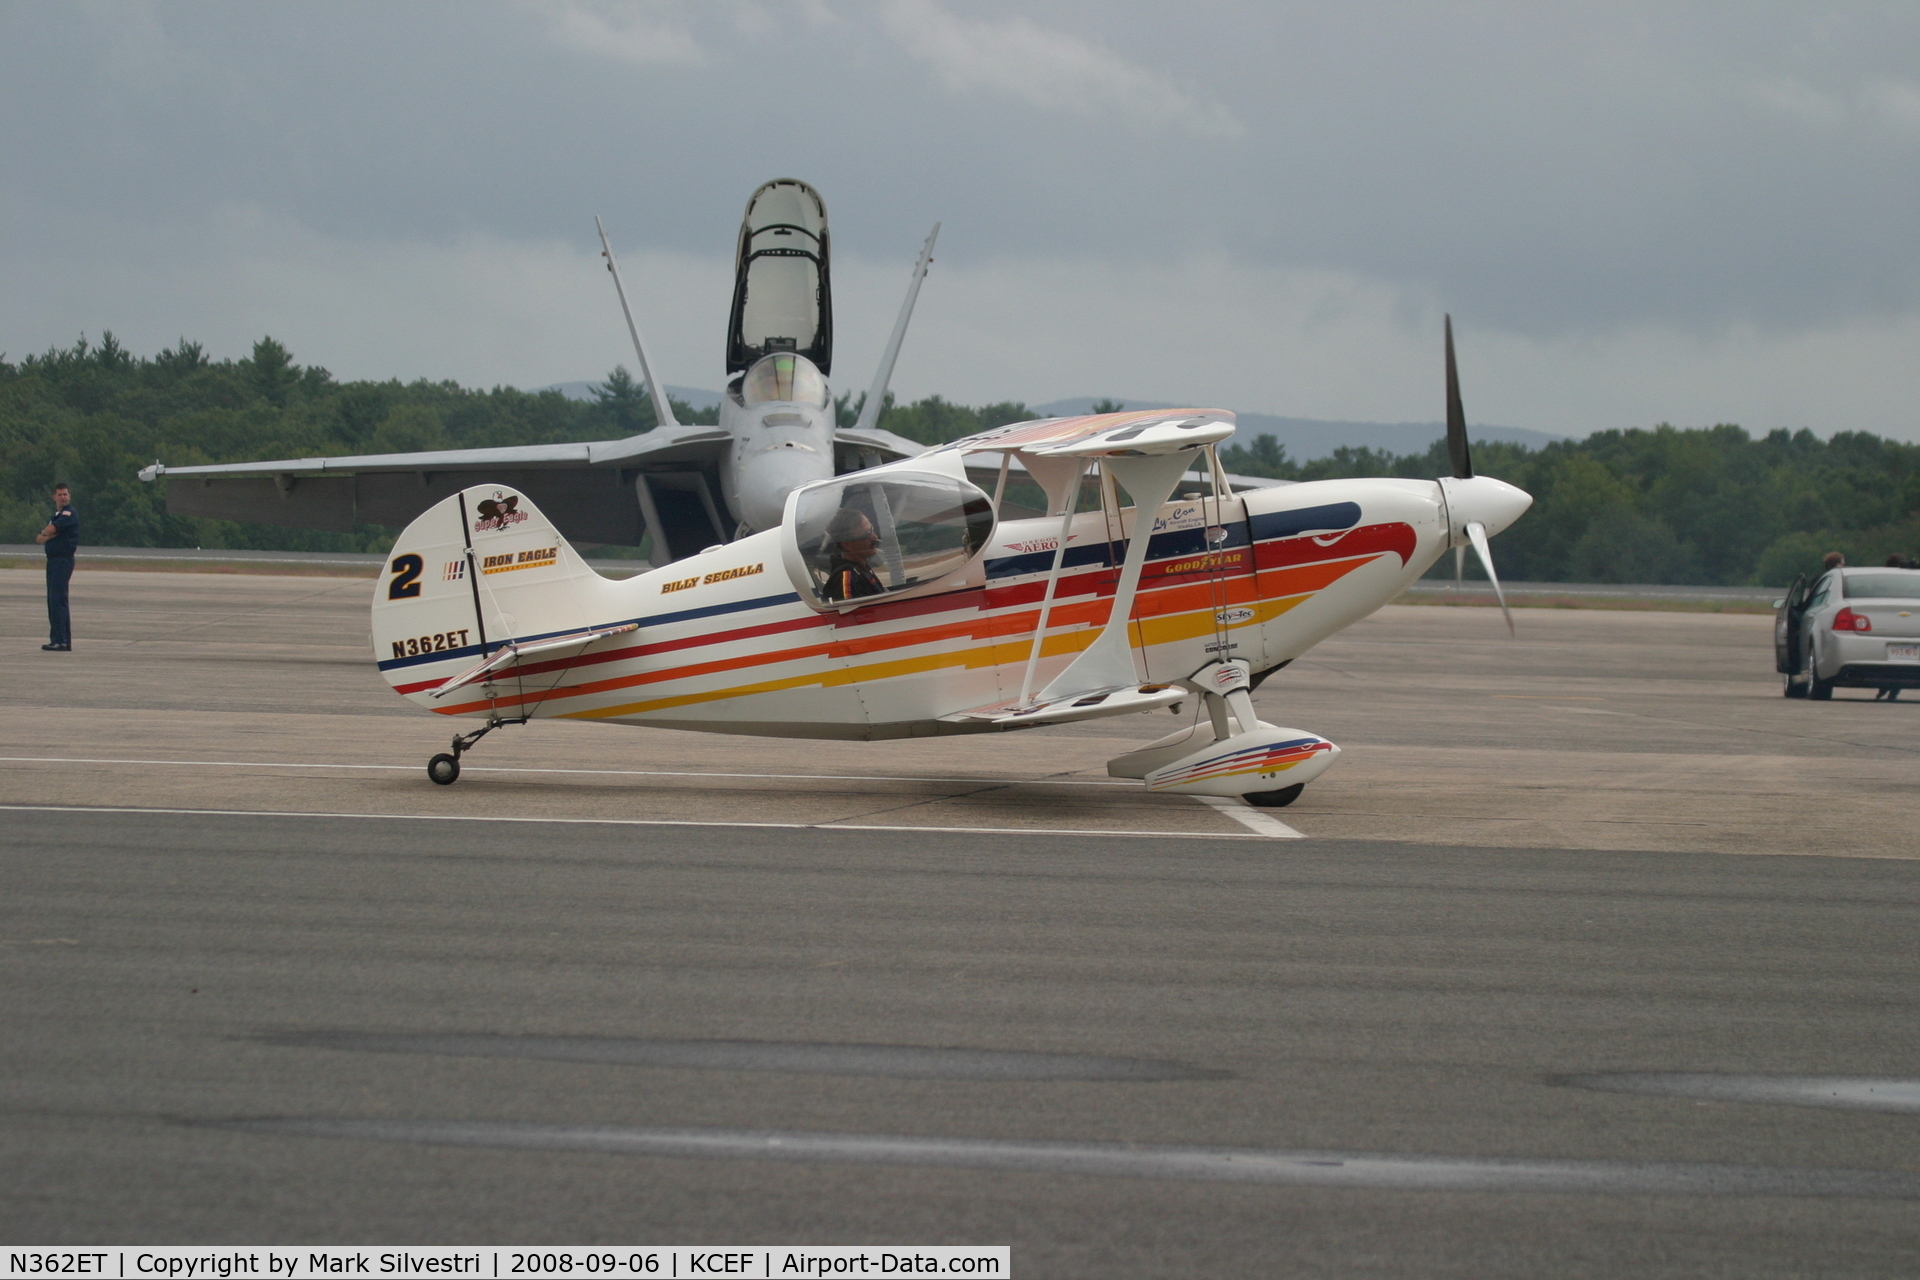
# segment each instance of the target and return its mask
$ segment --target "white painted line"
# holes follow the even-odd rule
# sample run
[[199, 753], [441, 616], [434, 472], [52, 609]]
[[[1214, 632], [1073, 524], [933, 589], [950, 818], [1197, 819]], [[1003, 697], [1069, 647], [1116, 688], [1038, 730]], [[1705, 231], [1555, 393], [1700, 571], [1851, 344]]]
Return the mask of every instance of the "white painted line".
[[[588, 775], [609, 776], [723, 778], [757, 780], [847, 781], [864, 782], [890, 781], [990, 785], [1051, 785], [1138, 789], [1137, 784], [1127, 780], [1105, 779], [1029, 779], [998, 777], [946, 777], [919, 775], [832, 775], [557, 768], [491, 766], [462, 764], [463, 772]], [[269, 769], [330, 769], [409, 772], [424, 771], [422, 765], [368, 764], [333, 762], [286, 762], [104, 758], [0, 757], [0, 763], [39, 763], [186, 766]]]
[[1255, 832], [1271, 838], [1297, 839], [1306, 838], [1304, 833], [1277, 819], [1253, 808], [1241, 801], [1225, 797], [1197, 795], [1192, 798], [1243, 824]]
[[274, 1117], [253, 1119], [188, 1121], [193, 1125], [266, 1135], [532, 1150], [588, 1151], [649, 1157], [937, 1167], [1031, 1174], [1448, 1193], [1795, 1196], [1920, 1200], [1920, 1176], [1909, 1170], [1550, 1158], [1483, 1157], [1392, 1152], [1243, 1148], [1108, 1142], [1028, 1141], [907, 1135], [419, 1119]]
[[806, 830], [847, 830], [1040, 836], [1082, 836], [1175, 839], [1245, 840], [1257, 837], [1235, 833], [1101, 829], [963, 827], [862, 824], [851, 822], [802, 823], [497, 816], [375, 813], [229, 810], [112, 806], [0, 804], [0, 812], [105, 813], [193, 816], [309, 818], [603, 825], [639, 827], [698, 827]]

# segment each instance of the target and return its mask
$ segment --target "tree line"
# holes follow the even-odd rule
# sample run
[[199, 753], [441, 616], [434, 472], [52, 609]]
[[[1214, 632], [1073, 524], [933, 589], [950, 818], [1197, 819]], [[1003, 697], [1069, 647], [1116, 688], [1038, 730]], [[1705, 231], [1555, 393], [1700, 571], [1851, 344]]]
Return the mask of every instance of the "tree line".
[[[650, 397], [622, 366], [611, 372], [590, 401], [505, 387], [478, 390], [447, 381], [336, 381], [324, 367], [299, 365], [282, 343], [263, 337], [242, 360], [216, 360], [188, 340], [148, 357], [134, 356], [108, 334], [12, 362], [0, 355], [0, 543], [27, 543], [46, 520], [46, 492], [57, 479], [76, 486], [88, 542], [98, 545], [212, 547], [328, 551], [385, 551], [397, 531], [369, 524], [344, 534], [170, 516], [165, 512], [164, 483], [141, 483], [135, 473], [158, 457], [169, 465], [576, 441], [627, 436], [655, 425]], [[1664, 424], [1648, 429], [1612, 430], [1538, 449], [1495, 441], [1474, 444], [1475, 470], [1512, 482], [1534, 495], [1534, 508], [1498, 541], [1501, 573], [1516, 580], [1781, 586], [1835, 549], [1857, 565], [1920, 553], [1920, 446], [1847, 431], [1823, 442], [1808, 431], [1775, 431], [1756, 439], [1734, 424], [1683, 430]], [[1272, 436], [1259, 436], [1224, 449], [1221, 461], [1232, 472], [1290, 480], [1375, 476], [1430, 478], [1450, 472], [1443, 442], [1408, 456], [1347, 447], [1326, 458], [1295, 462]], [[1009, 401], [973, 407], [934, 396], [901, 405], [888, 396], [881, 427], [927, 445], [1032, 416], [1024, 403]], [[841, 396], [835, 410], [843, 427], [856, 421], [864, 397]], [[715, 422], [718, 412], [673, 402], [680, 422]]]

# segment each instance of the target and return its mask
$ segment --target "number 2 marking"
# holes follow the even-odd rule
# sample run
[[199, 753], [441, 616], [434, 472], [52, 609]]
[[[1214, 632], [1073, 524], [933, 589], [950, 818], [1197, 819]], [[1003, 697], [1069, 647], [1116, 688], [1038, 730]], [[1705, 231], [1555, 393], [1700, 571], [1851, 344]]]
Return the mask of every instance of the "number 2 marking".
[[389, 571], [394, 574], [387, 597], [391, 600], [417, 598], [422, 594], [419, 579], [425, 566], [421, 555], [408, 553], [394, 558]]

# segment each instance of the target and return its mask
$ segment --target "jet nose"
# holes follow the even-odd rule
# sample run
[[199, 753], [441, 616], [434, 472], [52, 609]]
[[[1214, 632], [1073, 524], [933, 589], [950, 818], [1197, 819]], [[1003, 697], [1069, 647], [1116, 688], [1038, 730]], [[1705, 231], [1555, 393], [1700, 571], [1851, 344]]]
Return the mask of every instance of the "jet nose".
[[1486, 476], [1447, 481], [1447, 497], [1452, 519], [1457, 529], [1476, 521], [1484, 526], [1489, 536], [1497, 534], [1511, 525], [1530, 508], [1533, 500], [1530, 494], [1508, 483]]
[[809, 444], [793, 441], [768, 445], [742, 458], [737, 469], [737, 500], [742, 520], [757, 532], [773, 528], [780, 524], [788, 496], [795, 488], [832, 478], [831, 458]]

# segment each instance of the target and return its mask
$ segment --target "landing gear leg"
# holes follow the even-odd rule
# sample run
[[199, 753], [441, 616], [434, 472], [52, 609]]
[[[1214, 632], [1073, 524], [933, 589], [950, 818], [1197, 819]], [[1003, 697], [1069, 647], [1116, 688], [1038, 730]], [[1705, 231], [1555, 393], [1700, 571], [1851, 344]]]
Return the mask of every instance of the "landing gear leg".
[[460, 774], [460, 757], [483, 737], [494, 729], [502, 726], [528, 723], [529, 716], [513, 719], [499, 719], [490, 721], [480, 729], [467, 734], [453, 736], [451, 744], [451, 753], [436, 754], [428, 761], [427, 770], [430, 780], [439, 785], [450, 785], [457, 780]]

